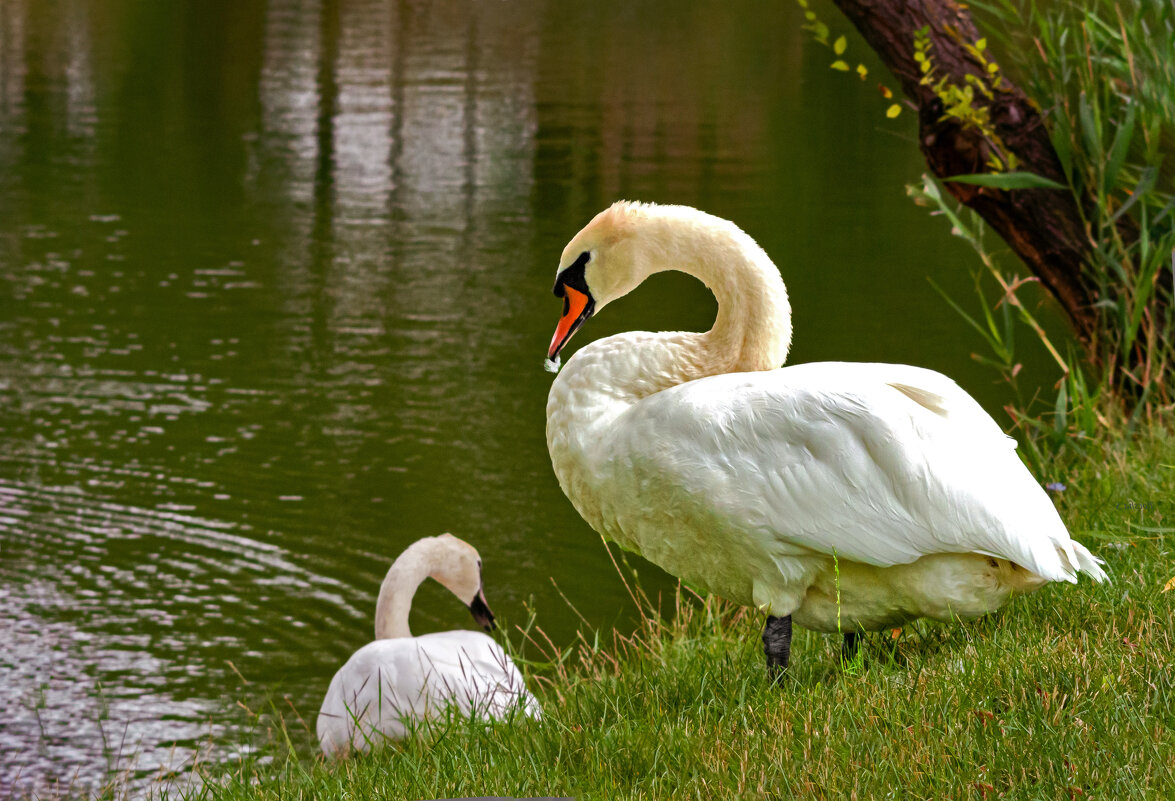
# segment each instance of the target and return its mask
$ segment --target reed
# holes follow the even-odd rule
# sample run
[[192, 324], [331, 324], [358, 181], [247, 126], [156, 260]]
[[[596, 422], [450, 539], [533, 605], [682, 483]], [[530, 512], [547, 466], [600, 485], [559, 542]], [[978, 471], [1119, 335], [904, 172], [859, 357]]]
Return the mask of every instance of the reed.
[[[1099, 329], [1089, 352], [1061, 354], [1026, 310], [1034, 301], [1019, 299], [1025, 283], [983, 244], [983, 223], [958, 209], [949, 209], [953, 231], [975, 244], [982, 263], [975, 272], [998, 282], [998, 303], [1008, 302], [1002, 313], [985, 305], [984, 321], [971, 320], [988, 341], [997, 366], [1010, 380], [1016, 364], [1008, 306], [1061, 364], [1055, 400], [1040, 408], [1023, 401], [1009, 411], [1033, 448], [1054, 452], [1072, 438], [1080, 439], [1118, 424], [1130, 431], [1142, 418], [1159, 419], [1175, 406], [1175, 100], [1175, 6], [1161, 0], [1085, 0], [1081, 3], [1028, 0], [994, 0], [971, 4], [989, 37], [1001, 48], [1018, 84], [1041, 106], [1071, 192], [1078, 198], [1091, 252], [1086, 274], [1098, 297]], [[949, 210], [928, 182], [910, 192], [939, 211]]]

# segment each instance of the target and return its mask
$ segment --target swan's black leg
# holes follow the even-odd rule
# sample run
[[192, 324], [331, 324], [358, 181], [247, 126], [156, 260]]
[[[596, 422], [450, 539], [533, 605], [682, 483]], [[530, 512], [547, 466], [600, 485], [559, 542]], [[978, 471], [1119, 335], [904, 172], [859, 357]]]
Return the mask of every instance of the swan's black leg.
[[764, 652], [766, 656], [768, 673], [774, 683], [779, 684], [789, 663], [792, 628], [791, 616], [776, 617], [768, 615], [766, 625], [762, 637], [764, 645]]
[[841, 655], [842, 662], [851, 662], [856, 656], [860, 646], [861, 634], [857, 632], [845, 632]]

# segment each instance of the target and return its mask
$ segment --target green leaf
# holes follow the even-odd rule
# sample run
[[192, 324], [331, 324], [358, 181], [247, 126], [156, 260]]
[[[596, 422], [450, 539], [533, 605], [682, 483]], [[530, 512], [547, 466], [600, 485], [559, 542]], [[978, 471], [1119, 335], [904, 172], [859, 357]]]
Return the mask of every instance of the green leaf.
[[1156, 225], [1164, 219], [1175, 207], [1175, 198], [1174, 196], [1152, 220], [1152, 225]]
[[1003, 358], [1006, 354], [1002, 347], [1002, 343], [969, 314], [929, 277], [928, 281], [936, 292], [983, 338], [994, 351]]
[[846, 62], [842, 60], [838, 60], [829, 65], [832, 69], [840, 71], [849, 71], [850, 68]]
[[1102, 152], [1100, 122], [1096, 107], [1090, 101], [1086, 93], [1082, 92], [1079, 97], [1078, 108], [1078, 117], [1081, 123], [1081, 130], [1088, 152], [1097, 154]]
[[978, 363], [998, 371], [1004, 371], [1008, 369], [1008, 365], [1002, 362], [981, 355], [973, 352], [969, 356]]
[[1103, 175], [1103, 191], [1108, 194], [1112, 191], [1119, 172], [1125, 161], [1133, 133], [1136, 107], [1135, 103], [1128, 103], [1125, 118], [1119, 126], [1111, 146], [1111, 151]]
[[1109, 532], [1098, 530], [1085, 530], [1072, 533], [1078, 533], [1083, 538], [1091, 538], [1111, 542], [1121, 542], [1126, 543], [1131, 542], [1133, 538], [1128, 535], [1117, 532]]
[[1166, 534], [1175, 533], [1175, 528], [1165, 527], [1155, 527], [1136, 524], [1132, 524], [1130, 527], [1151, 533]]
[[978, 51], [982, 52], [986, 47], [987, 43], [986, 38], [981, 38], [975, 43], [975, 47]]
[[1053, 125], [1050, 131], [1051, 142], [1062, 164], [1067, 180], [1072, 181], [1073, 168], [1071, 130], [1068, 115], [1061, 113], [1052, 115]]
[[1010, 172], [995, 174], [973, 174], [953, 176], [942, 180], [989, 187], [1005, 190], [1042, 188], [1068, 190], [1067, 186], [1030, 172]]
[[842, 35], [836, 39], [833, 45], [833, 50], [836, 55], [840, 55], [845, 52], [847, 45], [846, 37]]
[[1145, 168], [1138, 183], [1128, 199], [1112, 216], [1110, 222], [1114, 223], [1142, 197], [1151, 191], [1158, 175], [1158, 171], [1154, 165]]
[[1054, 425], [1054, 430], [1059, 434], [1064, 434], [1067, 428], [1067, 414], [1068, 404], [1067, 383], [1062, 383], [1057, 397], [1054, 410], [1055, 414]]

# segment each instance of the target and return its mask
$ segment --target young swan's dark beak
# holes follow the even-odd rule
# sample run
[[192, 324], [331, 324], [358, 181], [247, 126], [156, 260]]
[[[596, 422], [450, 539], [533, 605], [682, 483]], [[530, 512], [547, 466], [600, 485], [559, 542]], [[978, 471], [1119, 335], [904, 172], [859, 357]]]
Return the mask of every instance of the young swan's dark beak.
[[474, 619], [480, 625], [488, 632], [494, 630], [495, 626], [494, 620], [494, 616], [485, 599], [483, 591], [479, 589], [472, 602], [470, 603], [469, 608]]

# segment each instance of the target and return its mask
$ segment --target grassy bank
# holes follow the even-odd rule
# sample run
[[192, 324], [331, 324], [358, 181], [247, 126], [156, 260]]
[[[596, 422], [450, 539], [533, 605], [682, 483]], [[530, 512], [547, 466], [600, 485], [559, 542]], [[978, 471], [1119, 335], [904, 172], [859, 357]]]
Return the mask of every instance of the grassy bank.
[[1171, 521], [1175, 516], [1175, 438], [1154, 434], [1128, 444], [1089, 446], [1043, 479], [1067, 485], [1058, 502], [1072, 531], [1108, 560], [1113, 584], [1052, 585], [988, 618], [957, 625], [920, 624], [869, 637], [860, 663], [841, 668], [834, 639], [797, 630], [792, 669], [783, 688], [771, 687], [763, 673], [759, 617], [716, 601], [682, 598], [673, 622], [651, 619], [630, 638], [594, 646], [590, 637], [566, 655], [562, 666], [530, 676], [546, 709], [546, 719], [485, 728], [455, 721], [369, 756], [332, 764], [288, 750], [279, 720], [269, 720], [272, 741], [229, 776], [208, 777], [214, 783], [184, 794], [191, 799], [418, 798], [563, 795], [597, 799], [634, 798], [1169, 798], [1175, 783], [1175, 593], [1162, 591], [1175, 574]]

